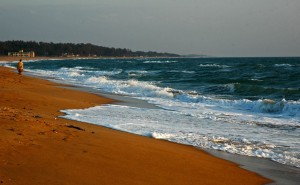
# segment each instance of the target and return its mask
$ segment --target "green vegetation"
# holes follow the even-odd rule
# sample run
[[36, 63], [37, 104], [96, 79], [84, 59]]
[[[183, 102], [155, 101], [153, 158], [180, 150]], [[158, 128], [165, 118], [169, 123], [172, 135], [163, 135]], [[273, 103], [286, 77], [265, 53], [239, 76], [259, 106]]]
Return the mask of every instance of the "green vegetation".
[[70, 43], [55, 43], [51, 42], [51, 43], [44, 42], [26, 41], [14, 40], [12, 41], [3, 41], [5, 42], [0, 41], [0, 55], [6, 55], [10, 52], [16, 52], [20, 50], [24, 50], [24, 52], [33, 51], [35, 52], [36, 56], [47, 56], [51, 57], [66, 56], [80, 56], [85, 57], [90, 56], [101, 57], [99, 56], [108, 57], [177, 57], [180, 55], [168, 53], [149, 52], [137, 51], [132, 51], [128, 49], [112, 48], [94, 45], [89, 43], [87, 44], [82, 43], [78, 44]]

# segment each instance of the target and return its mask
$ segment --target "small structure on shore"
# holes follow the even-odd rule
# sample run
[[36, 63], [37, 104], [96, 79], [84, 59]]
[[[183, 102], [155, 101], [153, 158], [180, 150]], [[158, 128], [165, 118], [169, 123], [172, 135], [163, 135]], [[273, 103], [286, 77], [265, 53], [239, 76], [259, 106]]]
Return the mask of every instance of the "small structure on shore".
[[79, 56], [77, 53], [76, 55], [72, 53], [64, 53], [60, 56], [63, 57], [68, 57], [66, 58], [73, 57], [79, 57]]
[[33, 57], [31, 58], [35, 57], [35, 52], [34, 51], [26, 52], [22, 51], [24, 50], [20, 50], [17, 52], [8, 52], [8, 56], [23, 57]]

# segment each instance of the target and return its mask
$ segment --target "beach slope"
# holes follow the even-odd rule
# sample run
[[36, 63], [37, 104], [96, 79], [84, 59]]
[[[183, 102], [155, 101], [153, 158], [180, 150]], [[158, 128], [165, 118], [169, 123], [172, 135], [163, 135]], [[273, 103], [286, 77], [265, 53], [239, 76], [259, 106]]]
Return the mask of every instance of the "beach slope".
[[240, 168], [235, 164], [212, 156], [202, 151], [192, 147], [125, 133], [94, 125], [58, 118], [62, 113], [58, 110], [84, 108], [102, 104], [112, 103], [115, 101], [96, 95], [68, 89], [59, 84], [36, 78], [20, 75], [8, 68], [0, 67], [0, 179], [1, 184], [14, 184], [26, 185], [41, 184], [46, 185], [62, 184], [66, 185], [83, 184], [87, 185], [92, 184], [126, 185], [141, 184], [178, 184], [182, 185], [193, 184], [263, 184], [272, 182], [256, 174]]

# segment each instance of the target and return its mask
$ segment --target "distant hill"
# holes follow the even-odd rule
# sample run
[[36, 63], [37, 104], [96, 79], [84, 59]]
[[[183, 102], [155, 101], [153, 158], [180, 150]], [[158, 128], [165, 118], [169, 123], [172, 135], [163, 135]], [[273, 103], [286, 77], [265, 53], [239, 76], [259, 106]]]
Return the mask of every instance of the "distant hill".
[[41, 42], [29, 41], [13, 40], [11, 41], [0, 41], [0, 55], [6, 55], [10, 52], [16, 52], [20, 50], [29, 51], [34, 51], [37, 56], [47, 56], [51, 57], [66, 56], [80, 56], [85, 57], [90, 56], [99, 57], [103, 56], [104, 57], [179, 57], [180, 55], [169, 53], [162, 53], [150, 51], [146, 52], [142, 51], [132, 51], [129, 49], [115, 48], [111, 48], [102, 46], [98, 46], [93, 44], [88, 43], [86, 44], [82, 43], [78, 44], [70, 43], [65, 43]]

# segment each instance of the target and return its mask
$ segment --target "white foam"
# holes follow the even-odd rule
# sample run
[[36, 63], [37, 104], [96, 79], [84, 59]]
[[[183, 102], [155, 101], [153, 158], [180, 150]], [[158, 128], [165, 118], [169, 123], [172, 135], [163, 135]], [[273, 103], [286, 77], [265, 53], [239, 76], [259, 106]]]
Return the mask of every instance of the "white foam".
[[158, 70], [152, 70], [148, 71], [142, 70], [126, 70], [125, 72], [129, 75], [127, 76], [135, 77], [150, 76], [155, 76], [160, 72], [162, 71]]
[[161, 60], [157, 61], [145, 61], [142, 63], [149, 64], [163, 64], [172, 63], [176, 63], [179, 61], [162, 61], [164, 60], [160, 61]]
[[16, 67], [9, 65], [5, 62], [2, 63], [1, 64], [0, 62], [1, 66], [9, 68], [13, 68], [16, 69]]
[[258, 79], [254, 78], [250, 79], [252, 81], [262, 82], [263, 80]]
[[93, 86], [108, 92], [139, 97], [173, 97], [172, 93], [168, 92], [169, 88], [161, 88], [150, 82], [143, 82], [136, 80], [112, 80], [107, 77], [102, 76], [100, 77], [91, 77], [87, 79], [85, 83]]
[[73, 77], [84, 76], [86, 75], [83, 74], [78, 73], [80, 72], [71, 72], [70, 71], [69, 76]]
[[[148, 109], [114, 105], [107, 105], [79, 110], [64, 110], [65, 118], [97, 124], [115, 129], [159, 139], [163, 139], [184, 144], [192, 145], [198, 147], [216, 149], [238, 154], [258, 157], [269, 158], [275, 161], [286, 164], [300, 167], [300, 160], [297, 151], [292, 149], [298, 144], [290, 144], [289, 151], [281, 149], [286, 143], [272, 133], [268, 127], [264, 128], [257, 127], [257, 123], [250, 126], [241, 122], [241, 119], [248, 123], [252, 119], [250, 115], [246, 119], [244, 114], [232, 114], [221, 111], [217, 112], [203, 105], [202, 109], [190, 107], [186, 105], [185, 109], [190, 111], [187, 114], [181, 106], [180, 110], [177, 103], [173, 103], [171, 110], [165, 109]], [[265, 124], [265, 119], [255, 120], [261, 124]], [[279, 129], [277, 134], [280, 136], [280, 132], [286, 132]], [[229, 130], [231, 132], [223, 132]], [[284, 138], [290, 141], [289, 138]], [[213, 114], [214, 118], [211, 117]]]
[[288, 64], [276, 64], [273, 66], [278, 67], [292, 67], [294, 65]]
[[199, 67], [205, 67], [205, 68], [209, 67], [222, 68], [226, 68], [231, 66], [216, 64], [200, 64]]
[[168, 72], [180, 73], [193, 74], [197, 73], [194, 71], [178, 70], [171, 70]]
[[235, 93], [236, 88], [235, 90], [235, 86], [239, 84], [240, 83], [232, 83], [230, 84], [226, 84], [225, 87], [229, 89], [229, 91], [233, 93], [234, 91]]
[[154, 138], [158, 139], [162, 139], [166, 140], [176, 137], [176, 135], [175, 134], [163, 133], [154, 132], [150, 134], [152, 135], [151, 136]]
[[123, 70], [121, 69], [116, 69], [118, 70], [108, 71], [96, 71], [92, 73], [98, 76], [110, 76], [117, 75], [121, 73], [122, 73]]

